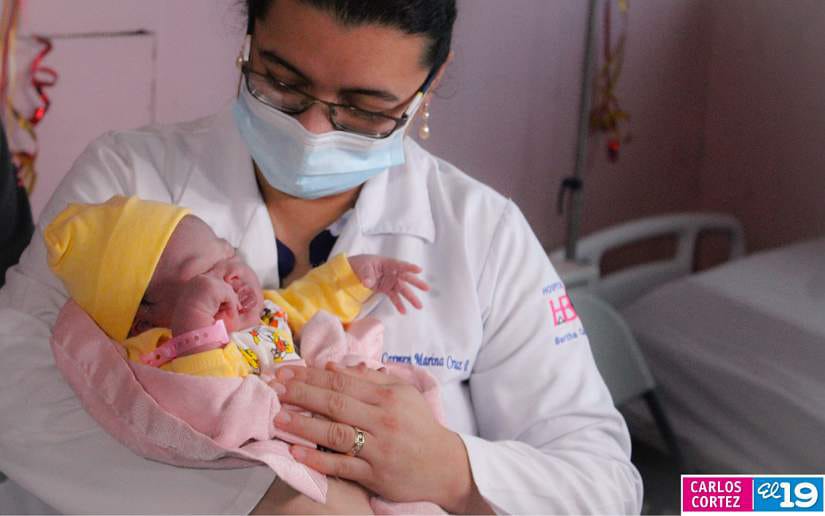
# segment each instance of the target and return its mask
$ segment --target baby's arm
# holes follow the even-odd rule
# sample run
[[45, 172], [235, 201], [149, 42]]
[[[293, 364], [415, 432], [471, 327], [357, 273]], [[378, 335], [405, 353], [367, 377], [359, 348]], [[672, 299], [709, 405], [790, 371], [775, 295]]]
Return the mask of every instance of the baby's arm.
[[290, 325], [295, 333], [299, 333], [306, 322], [320, 310], [327, 311], [346, 323], [351, 322], [358, 315], [364, 302], [375, 292], [381, 292], [387, 294], [402, 314], [406, 311], [401, 303], [401, 296], [407, 299], [415, 306], [420, 308], [421, 304], [408, 285], [411, 285], [422, 290], [429, 290], [427, 284], [415, 276], [421, 270], [417, 266], [403, 262], [372, 255], [360, 255], [348, 259], [342, 254], [336, 256], [323, 265], [315, 268], [285, 289], [277, 291], [265, 291], [264, 296], [287, 311]]
[[401, 298], [405, 299], [416, 309], [422, 309], [422, 303], [409, 286], [413, 286], [422, 291], [428, 291], [430, 286], [416, 275], [423, 271], [419, 266], [410, 263], [376, 255], [365, 255], [352, 256], [348, 259], [351, 266], [356, 275], [364, 286], [378, 292], [388, 296], [393, 304], [400, 313], [405, 314], [406, 310]]
[[[220, 320], [224, 322], [225, 330], [232, 331], [240, 305], [237, 295], [229, 284], [209, 275], [200, 275], [188, 281], [181, 289], [171, 320], [171, 330], [164, 330], [167, 338], [161, 341], [157, 339], [146, 341], [141, 338], [153, 330], [132, 338], [132, 347], [139, 346], [141, 353], [136, 357], [130, 348], [130, 358], [171, 371], [197, 376], [242, 377], [249, 373], [250, 368], [241, 352], [233, 342], [229, 342], [225, 331], [222, 336], [219, 328], [207, 329]], [[174, 338], [169, 341], [169, 332]]]

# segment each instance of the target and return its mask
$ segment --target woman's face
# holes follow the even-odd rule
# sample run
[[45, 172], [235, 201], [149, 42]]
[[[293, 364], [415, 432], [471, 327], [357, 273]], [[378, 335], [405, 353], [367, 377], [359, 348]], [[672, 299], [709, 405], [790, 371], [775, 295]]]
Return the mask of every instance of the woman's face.
[[[382, 112], [395, 116], [401, 115], [427, 77], [429, 71], [422, 61], [428, 42], [425, 35], [408, 35], [397, 29], [375, 25], [344, 26], [328, 13], [296, 0], [276, 0], [263, 20], [256, 20], [251, 46], [250, 59], [252, 67], [256, 72], [269, 75], [325, 101], [352, 105], [366, 110]], [[325, 106], [317, 104], [296, 117], [308, 131], [315, 133], [333, 131]]]

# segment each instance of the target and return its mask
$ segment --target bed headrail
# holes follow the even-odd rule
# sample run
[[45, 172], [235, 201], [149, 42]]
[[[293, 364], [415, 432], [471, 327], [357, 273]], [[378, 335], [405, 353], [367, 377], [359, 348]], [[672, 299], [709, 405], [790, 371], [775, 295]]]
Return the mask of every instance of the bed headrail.
[[[697, 212], [664, 215], [645, 218], [625, 223], [596, 232], [579, 240], [577, 247], [577, 259], [600, 268], [603, 255], [610, 250], [657, 237], [676, 236], [678, 249], [672, 258], [629, 267], [605, 276], [600, 271], [598, 279], [585, 288], [614, 306], [621, 307], [633, 301], [649, 290], [661, 284], [692, 273], [695, 250], [698, 237], [702, 232], [714, 231], [727, 232], [730, 236], [730, 259], [741, 257], [745, 252], [744, 232], [741, 223], [734, 217], [726, 214]], [[564, 249], [557, 249], [549, 255], [552, 262], [559, 263], [564, 260]]]

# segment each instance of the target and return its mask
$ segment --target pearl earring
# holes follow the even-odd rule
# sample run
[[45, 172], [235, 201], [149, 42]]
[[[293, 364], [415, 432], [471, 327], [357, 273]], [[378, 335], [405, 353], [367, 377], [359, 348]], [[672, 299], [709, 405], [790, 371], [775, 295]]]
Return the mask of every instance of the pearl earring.
[[431, 133], [429, 125], [430, 114], [429, 109], [429, 102], [425, 102], [423, 106], [423, 110], [421, 116], [422, 119], [419, 128], [418, 133], [420, 140], [425, 140], [429, 139]]

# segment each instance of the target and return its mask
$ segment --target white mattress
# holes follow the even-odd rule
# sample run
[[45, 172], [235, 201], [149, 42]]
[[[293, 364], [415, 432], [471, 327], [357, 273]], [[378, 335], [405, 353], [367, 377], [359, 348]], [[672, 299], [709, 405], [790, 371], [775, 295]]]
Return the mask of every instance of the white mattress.
[[823, 473], [825, 467], [825, 253], [825, 238], [760, 253], [664, 286], [638, 300], [623, 311], [653, 371], [676, 432], [685, 449], [689, 466], [711, 472], [767, 473], [772, 472]]

